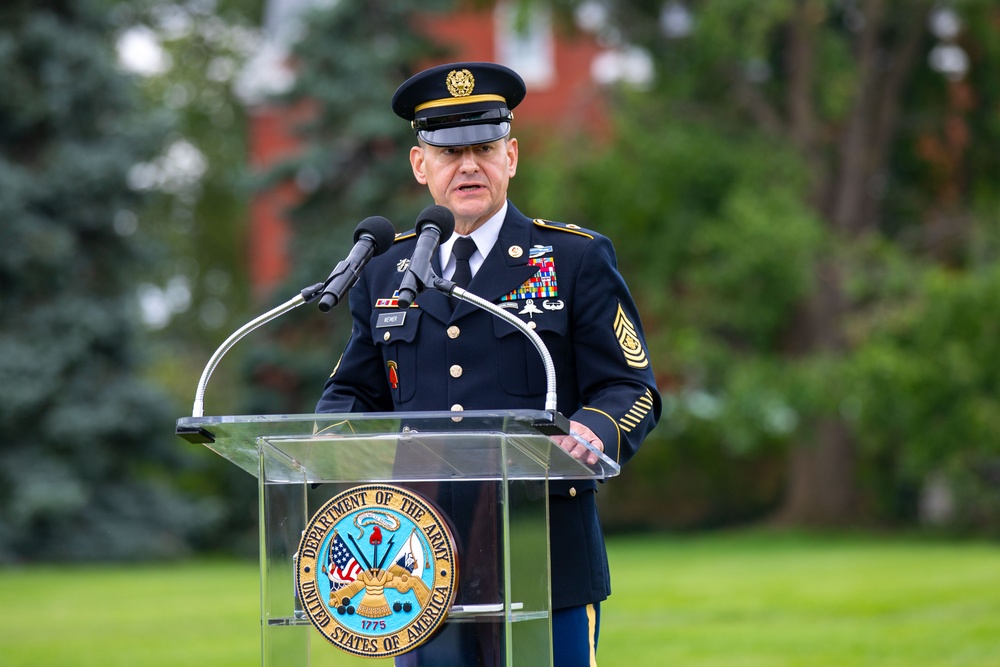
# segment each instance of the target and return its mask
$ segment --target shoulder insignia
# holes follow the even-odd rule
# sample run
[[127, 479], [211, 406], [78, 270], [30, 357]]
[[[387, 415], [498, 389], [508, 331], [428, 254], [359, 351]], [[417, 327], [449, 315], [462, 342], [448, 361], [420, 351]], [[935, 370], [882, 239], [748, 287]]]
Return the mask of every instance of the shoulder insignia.
[[396, 234], [393, 243], [397, 242], [411, 238], [416, 236], [416, 230], [412, 230]]
[[544, 228], [576, 234], [591, 239], [595, 237], [577, 225], [550, 221], [542, 219], [534, 219], [533, 223], [537, 226]]

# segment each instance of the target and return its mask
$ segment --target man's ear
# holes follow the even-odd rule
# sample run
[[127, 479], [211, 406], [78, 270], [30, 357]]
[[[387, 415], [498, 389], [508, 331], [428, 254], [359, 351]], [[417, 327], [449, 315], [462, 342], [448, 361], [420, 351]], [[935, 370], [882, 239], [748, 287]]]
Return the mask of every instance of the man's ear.
[[422, 185], [426, 185], [428, 180], [424, 171], [424, 149], [419, 146], [413, 146], [410, 151], [409, 155], [412, 171], [417, 182]]
[[508, 139], [506, 148], [507, 152], [509, 168], [508, 169], [508, 177], [513, 178], [516, 173], [518, 161], [518, 145], [516, 137]]

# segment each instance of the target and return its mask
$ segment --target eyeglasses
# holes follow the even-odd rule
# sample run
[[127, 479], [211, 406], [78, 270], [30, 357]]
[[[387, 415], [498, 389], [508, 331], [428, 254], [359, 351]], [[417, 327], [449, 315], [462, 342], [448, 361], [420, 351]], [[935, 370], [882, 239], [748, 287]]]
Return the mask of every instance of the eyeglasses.
[[501, 107], [487, 110], [414, 119], [410, 124], [415, 131], [434, 130], [443, 129], [465, 125], [511, 122], [513, 117], [513, 113], [506, 108]]

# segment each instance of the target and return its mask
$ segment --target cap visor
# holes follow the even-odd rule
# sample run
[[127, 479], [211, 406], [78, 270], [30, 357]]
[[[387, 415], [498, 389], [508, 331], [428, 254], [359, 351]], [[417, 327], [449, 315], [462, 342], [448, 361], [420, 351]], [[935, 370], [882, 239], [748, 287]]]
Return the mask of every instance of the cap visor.
[[510, 131], [510, 122], [467, 125], [436, 130], [422, 130], [418, 132], [418, 137], [428, 144], [441, 147], [473, 145], [488, 143], [498, 140], [508, 135]]

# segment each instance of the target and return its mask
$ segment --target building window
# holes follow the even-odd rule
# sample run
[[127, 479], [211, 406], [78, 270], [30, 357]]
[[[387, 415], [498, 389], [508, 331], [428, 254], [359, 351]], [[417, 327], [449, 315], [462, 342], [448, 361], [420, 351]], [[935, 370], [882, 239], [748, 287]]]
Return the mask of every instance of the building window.
[[555, 49], [550, 9], [539, 2], [519, 7], [510, 2], [499, 2], [495, 10], [495, 40], [497, 61], [518, 72], [530, 89], [542, 89], [552, 86], [555, 80]]

